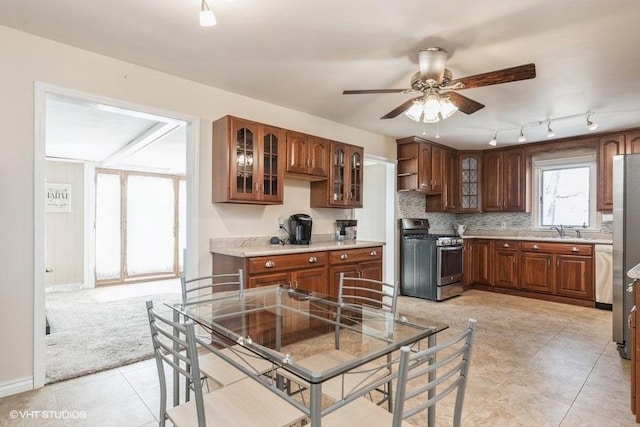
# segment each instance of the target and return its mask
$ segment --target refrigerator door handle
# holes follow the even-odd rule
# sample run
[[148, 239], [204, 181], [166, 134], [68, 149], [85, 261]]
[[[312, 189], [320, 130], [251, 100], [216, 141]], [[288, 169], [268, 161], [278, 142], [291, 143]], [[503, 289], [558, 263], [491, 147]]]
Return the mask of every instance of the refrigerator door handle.
[[626, 291], [632, 293], [634, 290], [635, 281], [633, 282], [628, 284], [626, 288]]

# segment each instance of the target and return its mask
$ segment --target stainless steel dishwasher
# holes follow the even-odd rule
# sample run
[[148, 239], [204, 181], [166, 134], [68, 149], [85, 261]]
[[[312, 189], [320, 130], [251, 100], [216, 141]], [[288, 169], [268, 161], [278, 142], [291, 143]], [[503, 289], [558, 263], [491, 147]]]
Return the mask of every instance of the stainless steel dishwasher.
[[613, 294], [613, 288], [612, 284], [613, 280], [612, 257], [612, 245], [595, 244], [594, 246], [595, 258], [595, 293], [596, 307], [601, 309], [612, 310]]

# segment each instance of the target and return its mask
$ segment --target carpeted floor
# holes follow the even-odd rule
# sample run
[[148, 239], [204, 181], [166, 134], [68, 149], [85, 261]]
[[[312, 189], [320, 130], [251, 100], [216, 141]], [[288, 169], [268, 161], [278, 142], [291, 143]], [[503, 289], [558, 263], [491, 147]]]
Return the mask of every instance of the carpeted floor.
[[[46, 300], [47, 317], [51, 327], [51, 334], [46, 336], [46, 382], [51, 383], [109, 369], [152, 357], [152, 349], [145, 301], [152, 299], [157, 310], [170, 317], [172, 310], [163, 303], [177, 303], [180, 299], [179, 293], [159, 293], [148, 295], [138, 295], [146, 292], [132, 292], [136, 296], [120, 295], [115, 297], [103, 288], [94, 289], [47, 293]], [[174, 291], [176, 286], [167, 290]]]

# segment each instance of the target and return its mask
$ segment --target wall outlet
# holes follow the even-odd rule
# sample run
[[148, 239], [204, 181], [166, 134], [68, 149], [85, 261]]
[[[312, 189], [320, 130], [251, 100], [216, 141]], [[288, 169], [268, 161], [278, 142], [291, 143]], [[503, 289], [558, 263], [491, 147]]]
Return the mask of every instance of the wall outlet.
[[501, 227], [502, 229], [506, 229], [506, 222], [502, 221], [501, 223]]

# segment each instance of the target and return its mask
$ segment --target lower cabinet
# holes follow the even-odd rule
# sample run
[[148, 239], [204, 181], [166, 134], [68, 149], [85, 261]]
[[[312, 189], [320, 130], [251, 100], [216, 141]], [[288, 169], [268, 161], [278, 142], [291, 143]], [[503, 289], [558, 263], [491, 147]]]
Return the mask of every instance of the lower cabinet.
[[340, 273], [344, 273], [348, 277], [361, 277], [381, 281], [382, 279], [382, 247], [373, 247], [369, 248], [351, 249], [331, 251], [329, 257], [329, 295], [336, 297], [338, 296], [339, 283]]
[[327, 252], [313, 252], [309, 253], [256, 257], [248, 258], [247, 279], [247, 288], [277, 284], [287, 284], [292, 287], [326, 294], [328, 284], [326, 267], [328, 259]]
[[494, 276], [493, 285], [508, 288], [518, 288], [519, 284], [519, 279], [518, 274], [519, 268], [519, 255], [520, 243], [516, 241], [511, 240], [509, 241], [496, 241], [494, 244], [493, 263], [494, 267]]
[[475, 239], [470, 244], [466, 262], [471, 271], [472, 283], [481, 289], [501, 291], [524, 296], [536, 296], [557, 301], [591, 306], [594, 301], [595, 291], [593, 246], [589, 244], [581, 244], [508, 240]]
[[547, 253], [540, 253], [523, 251], [521, 254], [521, 266], [520, 287], [525, 290], [539, 292], [548, 294], [553, 293], [553, 282], [552, 255]]

